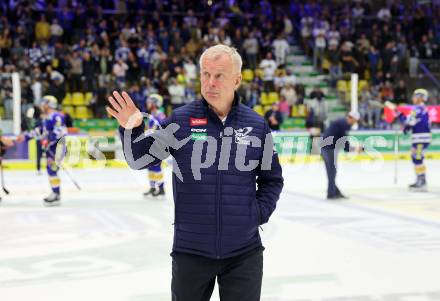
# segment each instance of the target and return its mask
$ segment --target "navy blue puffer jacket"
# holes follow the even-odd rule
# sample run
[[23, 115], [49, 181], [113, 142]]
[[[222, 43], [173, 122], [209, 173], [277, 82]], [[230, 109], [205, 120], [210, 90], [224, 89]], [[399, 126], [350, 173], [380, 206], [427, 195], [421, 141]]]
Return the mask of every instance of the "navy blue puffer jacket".
[[[282, 170], [273, 146], [269, 128], [264, 119], [248, 107], [240, 103], [237, 95], [231, 111], [223, 124], [204, 99], [197, 100], [177, 109], [173, 113], [162, 125], [163, 129], [151, 134], [144, 133], [144, 124], [130, 131], [120, 128], [121, 139], [123, 143], [125, 156], [129, 166], [136, 169], [144, 168], [156, 164], [167, 157], [169, 151], [174, 158], [173, 191], [175, 206], [174, 240], [173, 251], [189, 253], [219, 259], [238, 255], [261, 245], [259, 225], [266, 223], [274, 210], [283, 186]], [[170, 124], [179, 125], [175, 129]], [[145, 162], [134, 162], [141, 161], [142, 156]]]

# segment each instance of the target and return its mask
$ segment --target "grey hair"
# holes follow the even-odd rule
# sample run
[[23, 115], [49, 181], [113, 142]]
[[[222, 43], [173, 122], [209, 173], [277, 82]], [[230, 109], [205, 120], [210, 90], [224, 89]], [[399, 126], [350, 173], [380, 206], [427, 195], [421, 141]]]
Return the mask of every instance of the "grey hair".
[[199, 62], [200, 68], [202, 68], [202, 62], [203, 58], [208, 57], [216, 59], [217, 58], [222, 54], [227, 54], [231, 59], [238, 73], [241, 73], [242, 65], [242, 59], [236, 48], [221, 44], [217, 44], [208, 48], [204, 51], [200, 57]]

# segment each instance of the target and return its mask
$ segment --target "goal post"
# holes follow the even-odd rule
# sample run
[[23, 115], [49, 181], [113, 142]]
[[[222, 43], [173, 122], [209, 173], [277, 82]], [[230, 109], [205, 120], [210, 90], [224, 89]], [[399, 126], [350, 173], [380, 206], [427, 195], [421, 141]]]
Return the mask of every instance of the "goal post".
[[0, 116], [1, 117], [0, 128], [4, 133], [19, 135], [21, 131], [21, 119], [22, 115], [21, 108], [21, 87], [20, 76], [18, 72], [12, 73], [5, 73], [1, 74], [0, 81], [0, 99], [3, 103], [3, 111], [4, 116]]

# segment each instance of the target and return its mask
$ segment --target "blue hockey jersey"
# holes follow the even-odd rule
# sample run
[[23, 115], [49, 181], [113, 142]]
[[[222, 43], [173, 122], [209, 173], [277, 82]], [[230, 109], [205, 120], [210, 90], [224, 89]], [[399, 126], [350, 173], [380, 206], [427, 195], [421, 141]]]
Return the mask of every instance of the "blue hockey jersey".
[[28, 140], [34, 138], [38, 140], [47, 140], [50, 146], [56, 144], [58, 141], [60, 139], [67, 134], [67, 128], [65, 122], [65, 118], [63, 114], [59, 112], [52, 112], [42, 120], [42, 122], [37, 124], [33, 131], [28, 132], [25, 136]]
[[150, 114], [148, 122], [148, 128], [153, 130], [157, 128], [158, 124], [159, 126], [163, 120], [165, 120], [166, 117], [164, 113], [158, 110], [158, 111], [155, 112]]
[[411, 131], [412, 133], [412, 144], [425, 143], [431, 143], [431, 124], [426, 106], [422, 105], [417, 105], [413, 107], [411, 113], [407, 116], [402, 115], [404, 114], [399, 115], [400, 120], [404, 123], [404, 133]]

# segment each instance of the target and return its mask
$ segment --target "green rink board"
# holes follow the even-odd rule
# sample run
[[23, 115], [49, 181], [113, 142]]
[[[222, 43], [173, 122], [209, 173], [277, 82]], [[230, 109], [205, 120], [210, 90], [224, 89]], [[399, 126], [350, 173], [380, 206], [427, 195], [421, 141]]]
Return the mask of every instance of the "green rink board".
[[[396, 133], [391, 131], [354, 131], [350, 133], [349, 140], [355, 145], [359, 143], [365, 146], [367, 150], [373, 149], [380, 153], [394, 153], [394, 146], [396, 141], [398, 141], [398, 149], [399, 153], [408, 153], [411, 146], [411, 136], [398, 133], [396, 138]], [[77, 159], [91, 158], [90, 153], [94, 153], [92, 149], [104, 150], [108, 153], [115, 149], [115, 136], [85, 135], [69, 135], [66, 137], [67, 151], [66, 159], [79, 160]], [[307, 131], [301, 132], [277, 132], [273, 134], [276, 150], [280, 156], [285, 156], [306, 155], [310, 153], [312, 147], [312, 139]], [[427, 151], [430, 152], [440, 152], [440, 131], [438, 130], [432, 132], [432, 141]], [[31, 140], [29, 143], [29, 159], [34, 161], [36, 152], [35, 141]], [[317, 147], [316, 141], [313, 146]], [[320, 139], [319, 137], [314, 139]]]
[[[367, 149], [374, 149], [381, 153], [395, 152], [395, 143], [398, 142], [398, 152], [408, 152], [411, 147], [411, 135], [406, 135], [392, 131], [352, 131], [349, 135], [349, 141], [355, 145], [358, 144], [364, 145]], [[312, 144], [312, 139], [307, 132], [279, 132], [273, 134], [276, 149], [279, 155], [288, 155], [306, 153], [310, 152]], [[432, 133], [432, 141], [428, 149], [429, 151], [440, 152], [440, 130], [434, 130]]]

